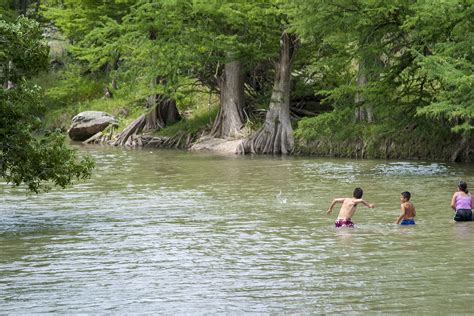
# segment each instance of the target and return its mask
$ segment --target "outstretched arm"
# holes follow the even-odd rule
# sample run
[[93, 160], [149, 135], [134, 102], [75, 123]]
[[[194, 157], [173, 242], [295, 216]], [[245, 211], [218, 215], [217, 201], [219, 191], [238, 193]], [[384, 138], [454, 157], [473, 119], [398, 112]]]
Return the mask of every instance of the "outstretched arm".
[[360, 200], [356, 200], [356, 204], [363, 204], [367, 207], [369, 208], [373, 208], [376, 206], [373, 204], [369, 203], [362, 199], [358, 199]]
[[346, 198], [336, 198], [335, 200], [334, 198], [330, 206], [327, 211], [327, 214], [330, 214], [331, 213], [333, 208], [336, 203], [343, 203], [345, 199]]

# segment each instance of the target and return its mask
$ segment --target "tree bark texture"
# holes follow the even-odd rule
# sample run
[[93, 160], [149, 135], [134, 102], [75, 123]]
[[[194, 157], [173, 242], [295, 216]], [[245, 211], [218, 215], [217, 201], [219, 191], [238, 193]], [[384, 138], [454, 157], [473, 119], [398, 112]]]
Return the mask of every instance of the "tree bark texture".
[[218, 82], [220, 90], [220, 109], [217, 117], [214, 122], [211, 132], [211, 136], [219, 138], [234, 138], [242, 136], [242, 129], [244, 125], [244, 117], [243, 113], [244, 99], [244, 83], [242, 71], [242, 65], [240, 61], [236, 60], [225, 64], [223, 73]]
[[[358, 89], [362, 89], [367, 86], [368, 83], [379, 79], [379, 69], [383, 67], [383, 64], [379, 56], [371, 54], [370, 56], [366, 56], [362, 57], [360, 61], [358, 66], [357, 79], [356, 84]], [[356, 107], [355, 113], [355, 117], [356, 121], [361, 122], [366, 122], [371, 123], [375, 121], [375, 118], [373, 112], [373, 105], [368, 103], [364, 97], [360, 92], [356, 92], [354, 100]]]
[[450, 159], [452, 162], [467, 161], [469, 160], [469, 154], [470, 148], [469, 150], [470, 137], [470, 133], [464, 133], [458, 146], [456, 150], [452, 154]]
[[298, 40], [295, 35], [284, 32], [281, 37], [280, 46], [280, 56], [279, 61], [276, 66], [275, 78], [269, 109], [267, 112], [264, 126], [252, 136], [244, 140], [239, 150], [241, 154], [251, 153], [268, 154], [290, 154], [294, 148], [294, 142], [293, 131], [290, 119], [290, 86], [292, 65], [298, 46]]
[[[365, 98], [360, 92], [356, 92], [354, 101], [356, 106], [355, 113], [355, 118], [357, 122], [368, 122], [370, 123], [374, 121], [373, 112], [371, 105], [367, 104]], [[358, 67], [357, 79], [356, 84], [358, 89], [367, 86], [368, 81], [367, 77], [366, 60], [361, 60]]]
[[164, 97], [158, 94], [153, 94], [147, 101], [147, 103], [155, 107], [146, 117], [145, 124], [143, 128], [143, 132], [146, 132], [160, 130], [181, 120], [181, 117], [179, 113], [174, 100]]
[[154, 96], [150, 97], [147, 102], [150, 102], [150, 98], [153, 98], [155, 104], [150, 112], [141, 116], [134, 121], [123, 130], [112, 143], [112, 145], [119, 146], [138, 147], [142, 147], [141, 138], [137, 136], [142, 133], [157, 131], [182, 119], [176, 106], [175, 101], [155, 94]]

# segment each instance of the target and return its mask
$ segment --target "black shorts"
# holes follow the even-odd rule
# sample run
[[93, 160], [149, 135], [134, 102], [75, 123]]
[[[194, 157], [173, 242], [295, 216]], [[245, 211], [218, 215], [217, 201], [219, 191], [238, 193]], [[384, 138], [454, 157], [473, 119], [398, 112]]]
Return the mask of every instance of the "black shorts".
[[454, 219], [456, 221], [472, 221], [472, 213], [471, 209], [458, 209], [455, 214]]

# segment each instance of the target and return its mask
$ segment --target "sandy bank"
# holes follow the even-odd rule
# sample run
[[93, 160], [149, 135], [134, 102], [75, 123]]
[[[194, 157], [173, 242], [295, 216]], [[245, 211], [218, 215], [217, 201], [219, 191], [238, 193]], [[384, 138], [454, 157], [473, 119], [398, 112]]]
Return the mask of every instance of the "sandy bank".
[[214, 138], [209, 136], [203, 136], [193, 143], [189, 150], [200, 151], [212, 151], [216, 152], [236, 154], [238, 149], [242, 142], [242, 139], [235, 139], [231, 140], [218, 138]]

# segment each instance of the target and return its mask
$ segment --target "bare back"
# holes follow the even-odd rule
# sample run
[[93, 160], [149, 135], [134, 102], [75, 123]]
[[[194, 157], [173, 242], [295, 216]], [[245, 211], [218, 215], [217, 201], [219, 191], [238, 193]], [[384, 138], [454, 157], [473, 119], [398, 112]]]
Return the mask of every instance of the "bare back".
[[416, 211], [414, 206], [412, 202], [408, 201], [401, 204], [401, 206], [402, 210], [401, 210], [404, 215], [404, 219], [413, 219], [416, 215]]
[[327, 214], [330, 214], [332, 212], [333, 208], [336, 203], [342, 203], [337, 219], [347, 219], [352, 218], [352, 217], [356, 210], [357, 205], [361, 203], [370, 208], [376, 207], [372, 204], [367, 203], [367, 202], [362, 199], [352, 198], [337, 198], [332, 201], [332, 202], [329, 208], [328, 209]]
[[358, 203], [362, 203], [360, 199], [350, 198], [345, 198], [341, 206], [337, 219], [353, 218], [352, 217], [355, 212]]

